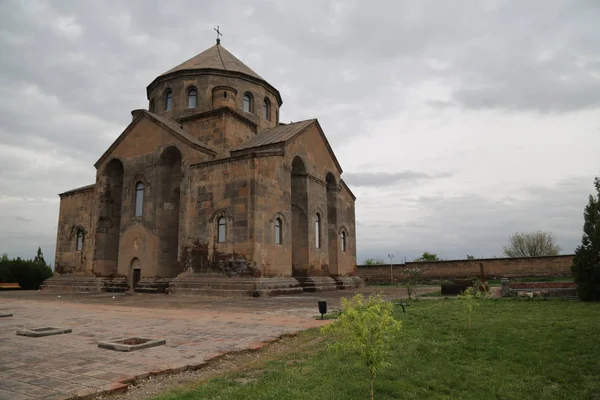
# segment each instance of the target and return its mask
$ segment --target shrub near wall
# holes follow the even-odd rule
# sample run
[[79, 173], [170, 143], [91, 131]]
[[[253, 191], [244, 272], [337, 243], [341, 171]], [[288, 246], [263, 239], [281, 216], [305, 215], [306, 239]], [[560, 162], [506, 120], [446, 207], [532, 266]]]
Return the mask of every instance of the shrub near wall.
[[43, 281], [53, 275], [51, 268], [42, 261], [26, 260], [20, 258], [10, 259], [4, 254], [0, 259], [0, 283], [18, 283], [23, 290], [37, 290]]

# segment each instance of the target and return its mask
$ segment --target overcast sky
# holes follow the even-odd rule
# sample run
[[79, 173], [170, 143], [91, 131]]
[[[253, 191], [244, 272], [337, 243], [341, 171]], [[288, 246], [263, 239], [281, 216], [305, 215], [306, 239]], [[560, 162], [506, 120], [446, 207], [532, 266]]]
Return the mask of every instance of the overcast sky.
[[148, 107], [144, 88], [158, 75], [215, 44], [214, 25], [221, 25], [222, 45], [280, 90], [283, 99], [282, 122], [318, 118], [343, 168], [343, 177], [356, 195], [358, 261], [394, 252], [397, 260], [413, 258], [427, 250], [445, 258], [464, 258], [466, 254], [488, 257], [501, 256], [504, 243], [513, 231], [553, 231], [564, 253], [571, 253], [581, 239], [584, 209], [600, 165], [600, 0], [458, 1], [249, 1], [57, 1], [0, 0], [0, 253], [33, 258], [38, 244], [53, 264], [60, 192], [95, 182], [94, 163], [131, 120], [130, 110]]

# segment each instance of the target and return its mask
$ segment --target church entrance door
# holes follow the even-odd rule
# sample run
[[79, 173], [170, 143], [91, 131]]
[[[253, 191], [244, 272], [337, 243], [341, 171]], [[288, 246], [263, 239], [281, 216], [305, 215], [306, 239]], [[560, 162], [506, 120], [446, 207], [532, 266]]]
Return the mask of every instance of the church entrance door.
[[131, 262], [130, 267], [130, 278], [129, 283], [128, 281], [131, 290], [134, 290], [137, 284], [138, 284], [141, 279], [141, 268], [140, 261], [138, 258], [134, 258]]
[[141, 270], [140, 268], [136, 268], [134, 269], [133, 269], [132, 288], [136, 289], [135, 288], [139, 282], [141, 278]]

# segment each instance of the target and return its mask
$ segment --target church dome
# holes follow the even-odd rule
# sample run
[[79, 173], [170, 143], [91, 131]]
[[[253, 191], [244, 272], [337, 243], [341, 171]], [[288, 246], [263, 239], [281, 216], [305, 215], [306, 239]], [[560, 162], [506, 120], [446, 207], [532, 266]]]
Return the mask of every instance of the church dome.
[[158, 76], [147, 86], [147, 94], [150, 112], [161, 114], [174, 119], [218, 109], [222, 107], [232, 108], [255, 123], [261, 128], [277, 126], [279, 118], [279, 107], [283, 104], [279, 91], [221, 45], [219, 41], [215, 45]]
[[162, 74], [160, 77], [166, 76], [175, 72], [182, 71], [209, 70], [218, 70], [244, 74], [249, 76], [266, 82], [263, 78], [238, 59], [222, 46], [217, 44]]

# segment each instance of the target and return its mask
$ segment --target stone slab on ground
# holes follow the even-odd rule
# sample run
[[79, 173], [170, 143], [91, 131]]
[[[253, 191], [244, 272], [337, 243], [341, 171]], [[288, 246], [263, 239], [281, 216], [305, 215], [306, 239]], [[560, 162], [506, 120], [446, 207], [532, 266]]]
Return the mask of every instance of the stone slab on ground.
[[[318, 300], [328, 300], [330, 312], [339, 306], [340, 297], [353, 295], [353, 290], [307, 293], [290, 296], [250, 298], [203, 298], [148, 294], [79, 294], [39, 291], [1, 292], [0, 297], [1, 312], [12, 310], [13, 317], [0, 319], [0, 400], [45, 399], [65, 400], [76, 395], [91, 398], [102, 393], [127, 390], [126, 384], [153, 375], [179, 372], [204, 366], [209, 360], [229, 352], [260, 348], [270, 341], [313, 327], [321, 326], [329, 321], [316, 320]], [[98, 342], [121, 337], [165, 338], [165, 345], [129, 352], [123, 352], [98, 348]], [[15, 335], [16, 331], [33, 325], [70, 328], [72, 333], [33, 338]], [[363, 293], [382, 291], [390, 298], [406, 297], [406, 290], [368, 287], [354, 290]]]
[[36, 338], [40, 337], [61, 334], [70, 333], [73, 331], [69, 328], [53, 327], [38, 327], [36, 328], [20, 329], [15, 333], [18, 335]]

